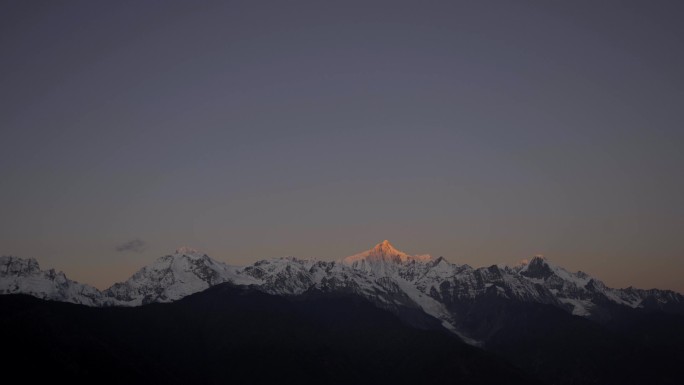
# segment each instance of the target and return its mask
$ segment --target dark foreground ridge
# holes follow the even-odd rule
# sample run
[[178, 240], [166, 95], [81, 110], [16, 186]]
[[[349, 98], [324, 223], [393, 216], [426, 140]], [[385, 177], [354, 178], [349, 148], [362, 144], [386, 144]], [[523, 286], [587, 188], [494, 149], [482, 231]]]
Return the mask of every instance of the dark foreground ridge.
[[3, 367], [36, 382], [60, 378], [75, 383], [140, 384], [229, 384], [287, 383], [310, 384], [419, 384], [425, 383], [464, 384], [537, 384], [536, 380], [498, 357], [462, 342], [449, 333], [415, 329], [402, 323], [394, 314], [378, 308], [360, 297], [344, 296], [331, 297], [311, 296], [295, 300], [267, 294], [245, 287], [222, 284], [169, 304], [154, 304], [132, 308], [96, 308], [37, 299], [26, 295], [0, 295], [0, 335]]
[[21, 294], [0, 296], [0, 361], [5, 367], [39, 381], [65, 377], [76, 383], [135, 384], [139, 383], [200, 384], [244, 383], [353, 384], [416, 384], [429, 383], [480, 384], [643, 385], [681, 385], [684, 362], [684, 316], [650, 308], [636, 309], [605, 302], [602, 318], [596, 320], [572, 315], [557, 306], [517, 301], [491, 294], [453, 310], [459, 326], [481, 341], [482, 349], [463, 343], [456, 335], [447, 331], [437, 319], [409, 307], [385, 311], [360, 294], [311, 290], [297, 296], [282, 296], [265, 293], [258, 287], [224, 283], [168, 304], [155, 303], [138, 307], [94, 307], [43, 300]]
[[684, 317], [679, 314], [671, 314], [660, 311], [640, 310], [617, 306], [611, 309], [611, 321], [598, 322], [569, 314], [553, 306], [540, 304], [516, 302], [498, 298], [477, 302], [464, 316], [464, 322], [486, 341], [485, 348], [507, 359], [515, 365], [549, 384], [577, 385], [600, 384], [605, 385], [682, 384], [684, 363]]

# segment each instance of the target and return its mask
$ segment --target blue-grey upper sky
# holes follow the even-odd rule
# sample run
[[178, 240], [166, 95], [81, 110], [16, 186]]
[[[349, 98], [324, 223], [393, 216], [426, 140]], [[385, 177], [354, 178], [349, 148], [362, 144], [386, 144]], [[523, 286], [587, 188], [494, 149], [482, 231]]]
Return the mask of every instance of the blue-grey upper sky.
[[338, 258], [363, 250], [386, 238], [408, 253], [429, 253], [476, 266], [515, 262], [538, 252], [572, 270], [582, 269], [614, 286], [661, 287], [684, 291], [684, 151], [684, 3], [678, 1], [108, 1], [1, 1], [0, 5], [0, 253], [37, 258], [43, 266], [61, 268], [72, 278], [104, 288], [180, 245], [193, 246], [234, 265], [274, 256]]

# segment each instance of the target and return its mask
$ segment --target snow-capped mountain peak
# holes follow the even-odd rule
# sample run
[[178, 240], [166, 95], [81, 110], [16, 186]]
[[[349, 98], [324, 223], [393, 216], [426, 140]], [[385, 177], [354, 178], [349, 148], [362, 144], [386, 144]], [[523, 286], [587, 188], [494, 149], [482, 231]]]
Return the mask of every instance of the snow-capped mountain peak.
[[102, 304], [100, 292], [96, 288], [70, 280], [63, 272], [52, 269], [42, 271], [37, 261], [32, 258], [26, 259], [10, 256], [0, 256], [0, 294], [7, 294], [20, 293], [29, 294], [39, 298], [83, 304], [93, 306], [98, 306]]
[[428, 261], [433, 258], [429, 255], [421, 255], [413, 256], [398, 250], [386, 239], [382, 242], [377, 244], [371, 249], [361, 253], [344, 258], [343, 262], [347, 264], [352, 264], [355, 262], [363, 260], [372, 261], [407, 262], [412, 260], [421, 261]]
[[169, 302], [206, 289], [214, 285], [225, 282], [232, 282], [236, 284], [253, 284], [258, 282], [251, 277], [245, 276], [240, 273], [240, 269], [212, 259], [207, 255], [190, 248], [184, 247], [176, 250], [174, 254], [161, 257], [156, 260], [150, 265], [142, 268], [126, 281], [115, 284], [103, 292], [106, 296], [123, 305], [138, 305], [153, 302]]
[[519, 270], [520, 274], [528, 277], [533, 278], [545, 279], [554, 274], [557, 269], [556, 266], [550, 263], [547, 258], [541, 255], [536, 255], [529, 260], [523, 260], [519, 266]]
[[376, 257], [380, 257], [380, 258], [388, 256], [395, 256], [405, 257], [406, 254], [394, 248], [388, 240], [385, 240], [375, 246], [370, 250], [371, 256]]

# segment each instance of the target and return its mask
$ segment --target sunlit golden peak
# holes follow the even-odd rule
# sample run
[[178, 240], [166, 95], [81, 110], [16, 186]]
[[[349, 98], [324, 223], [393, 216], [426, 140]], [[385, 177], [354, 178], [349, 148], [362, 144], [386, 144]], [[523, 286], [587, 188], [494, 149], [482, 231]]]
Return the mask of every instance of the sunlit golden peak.
[[387, 239], [376, 245], [371, 249], [367, 251], [345, 258], [344, 261], [348, 263], [352, 263], [356, 261], [365, 260], [385, 261], [386, 260], [400, 261], [404, 262], [409, 260], [426, 261], [431, 260], [430, 255], [424, 255], [412, 256], [394, 248]]

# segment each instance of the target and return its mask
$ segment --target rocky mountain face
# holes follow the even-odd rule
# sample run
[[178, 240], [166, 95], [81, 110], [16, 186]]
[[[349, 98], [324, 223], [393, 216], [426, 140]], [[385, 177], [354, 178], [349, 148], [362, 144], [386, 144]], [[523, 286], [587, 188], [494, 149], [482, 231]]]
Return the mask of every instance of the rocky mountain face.
[[245, 267], [230, 266], [190, 249], [179, 249], [173, 254], [162, 257], [137, 272], [125, 282], [115, 284], [102, 292], [92, 287], [69, 280], [60, 272], [40, 270], [36, 261], [9, 257], [0, 258], [0, 293], [27, 293], [41, 298], [99, 306], [135, 306], [156, 302], [171, 302], [224, 282], [253, 286], [266, 293], [287, 296], [298, 296], [306, 293], [355, 294], [369, 300], [377, 306], [394, 312], [411, 325], [427, 328], [444, 327], [472, 344], [479, 344], [483, 334], [471, 326], [472, 313], [490, 302], [506, 301], [550, 305], [574, 315], [608, 323], [614, 317], [615, 309], [655, 309], [684, 314], [684, 295], [667, 290], [615, 289], [606, 287], [601, 281], [582, 272], [572, 273], [539, 256], [513, 267], [499, 265], [477, 268], [451, 263], [442, 257], [434, 258], [428, 255], [411, 256], [394, 248], [387, 240], [367, 251], [336, 261], [304, 260], [290, 257], [262, 260]]
[[41, 270], [38, 263], [35, 259], [24, 259], [11, 256], [0, 256], [0, 294], [13, 294], [20, 293], [27, 294], [44, 299], [81, 304], [91, 306], [100, 306], [104, 304], [102, 293], [96, 288], [67, 279], [64, 273], [53, 269]]
[[105, 302], [118, 305], [135, 306], [158, 302], [169, 302], [177, 300], [191, 294], [202, 291], [219, 283], [230, 282], [237, 284], [255, 284], [259, 282], [241, 273], [239, 268], [215, 261], [206, 255], [189, 248], [181, 248], [171, 255], [167, 255], [159, 258], [150, 265], [142, 268], [127, 280], [120, 283], [116, 283], [102, 293]]

